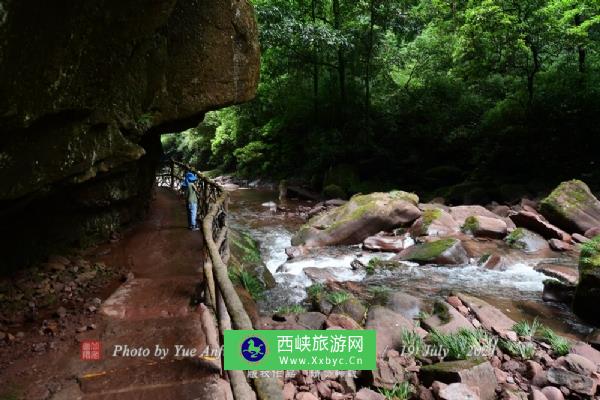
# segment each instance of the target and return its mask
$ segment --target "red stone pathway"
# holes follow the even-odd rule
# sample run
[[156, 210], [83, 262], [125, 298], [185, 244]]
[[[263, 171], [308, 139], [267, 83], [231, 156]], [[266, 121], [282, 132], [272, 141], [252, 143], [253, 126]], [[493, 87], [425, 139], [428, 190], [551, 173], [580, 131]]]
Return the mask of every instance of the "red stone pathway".
[[[67, 368], [75, 374], [76, 380], [54, 396], [53, 399], [117, 400], [124, 399], [230, 399], [229, 385], [221, 379], [214, 362], [187, 357], [174, 357], [175, 345], [202, 350], [209, 344], [215, 346], [216, 335], [212, 317], [205, 307], [192, 305], [197, 285], [201, 282], [202, 238], [200, 232], [192, 232], [187, 229], [185, 207], [175, 194], [165, 189], [158, 189], [148, 218], [117, 243], [109, 245], [100, 259], [108, 265], [125, 265], [135, 274], [104, 302], [101, 308], [102, 320], [98, 329], [79, 335], [78, 340], [100, 340], [103, 348], [101, 361], [82, 361], [74, 353]], [[150, 348], [150, 357], [114, 357], [113, 352], [118, 345], [134, 348]], [[153, 355], [157, 345], [169, 349], [169, 354], [163, 360]]]

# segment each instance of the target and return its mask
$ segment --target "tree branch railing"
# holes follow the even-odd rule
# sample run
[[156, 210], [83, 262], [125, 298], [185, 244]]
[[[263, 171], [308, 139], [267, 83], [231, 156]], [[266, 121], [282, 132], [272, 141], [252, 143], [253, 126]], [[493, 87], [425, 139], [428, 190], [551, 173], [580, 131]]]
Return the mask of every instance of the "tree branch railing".
[[[229, 259], [228, 226], [227, 222], [229, 195], [221, 186], [200, 172], [185, 164], [169, 159], [161, 167], [156, 176], [156, 182], [159, 187], [167, 187], [173, 190], [179, 190], [183, 181], [186, 172], [193, 172], [198, 178], [196, 185], [199, 193], [198, 219], [202, 221], [202, 231], [204, 239], [205, 254], [203, 262], [204, 286], [204, 303], [213, 310], [221, 336], [225, 330], [232, 329], [249, 330], [253, 329], [251, 321], [229, 277], [227, 265]], [[283, 400], [283, 394], [275, 378], [257, 378], [253, 379], [256, 395], [248, 383], [243, 371], [228, 371], [229, 380], [236, 400], [251, 400], [257, 397], [261, 400]]]

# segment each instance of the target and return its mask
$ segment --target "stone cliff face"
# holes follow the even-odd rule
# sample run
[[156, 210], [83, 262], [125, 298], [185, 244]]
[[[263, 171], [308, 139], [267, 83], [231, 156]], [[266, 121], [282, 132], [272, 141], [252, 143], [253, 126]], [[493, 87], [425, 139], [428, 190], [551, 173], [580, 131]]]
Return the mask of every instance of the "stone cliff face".
[[159, 134], [195, 127], [206, 111], [252, 99], [258, 82], [259, 52], [253, 10], [246, 0], [117, 0], [84, 1], [0, 0], [0, 233], [3, 238], [0, 248], [5, 255], [10, 254], [12, 264], [26, 261], [57, 247], [105, 237], [112, 231], [142, 214], [149, 198], [155, 169], [161, 155]]

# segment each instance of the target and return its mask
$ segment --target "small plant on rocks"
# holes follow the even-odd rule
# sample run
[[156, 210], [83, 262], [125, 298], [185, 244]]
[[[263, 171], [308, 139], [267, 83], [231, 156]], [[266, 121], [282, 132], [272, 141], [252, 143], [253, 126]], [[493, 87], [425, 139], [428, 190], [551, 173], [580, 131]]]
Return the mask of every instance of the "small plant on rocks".
[[429, 333], [429, 341], [434, 345], [446, 349], [448, 352], [447, 356], [449, 359], [460, 360], [465, 359], [475, 353], [478, 353], [484, 349], [493, 347], [494, 341], [494, 337], [489, 333], [482, 329], [463, 329], [458, 330], [456, 333], [445, 334], [435, 330]]
[[414, 392], [412, 385], [408, 382], [404, 382], [400, 383], [396, 383], [392, 389], [380, 388], [378, 390], [385, 398], [387, 400], [406, 400], [410, 399]]
[[514, 342], [507, 340], [502, 340], [500, 343], [501, 348], [510, 354], [515, 357], [519, 357], [524, 360], [528, 360], [532, 358], [535, 353], [535, 345], [530, 342]]
[[541, 337], [550, 344], [553, 351], [556, 355], [561, 356], [568, 354], [571, 349], [571, 343], [565, 338], [561, 336], [556, 334], [553, 330], [547, 327], [543, 326], [539, 329]]
[[351, 295], [347, 292], [343, 291], [334, 291], [327, 296], [327, 299], [331, 304], [335, 306], [340, 304], [344, 302], [349, 299], [350, 299]]
[[519, 322], [515, 324], [512, 328], [519, 336], [524, 337], [531, 337], [535, 336], [538, 331], [542, 326], [536, 317], [531, 323], [525, 320]]
[[382, 305], [386, 303], [389, 299], [391, 291], [391, 289], [385, 286], [374, 286], [367, 289], [372, 298], [372, 303]]
[[424, 348], [425, 344], [423, 338], [414, 331], [403, 328], [401, 334], [401, 339], [402, 345], [406, 353], [410, 350], [413, 356], [419, 356]]

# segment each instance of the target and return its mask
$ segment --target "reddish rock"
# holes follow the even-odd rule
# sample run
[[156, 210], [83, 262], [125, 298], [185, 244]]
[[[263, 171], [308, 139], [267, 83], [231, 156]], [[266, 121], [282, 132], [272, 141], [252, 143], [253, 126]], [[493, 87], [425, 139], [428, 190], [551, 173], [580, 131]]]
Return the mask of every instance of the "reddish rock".
[[382, 358], [378, 358], [376, 363], [377, 367], [376, 370], [372, 371], [373, 379], [372, 383], [374, 387], [389, 389], [392, 389], [396, 384], [405, 380], [406, 370], [403, 364], [403, 357], [397, 355], [394, 357], [390, 357], [386, 360]]
[[505, 237], [507, 233], [507, 225], [505, 221], [496, 217], [492, 218], [483, 216], [476, 216], [477, 223], [472, 230], [473, 235], [479, 237], [485, 237], [490, 238], [501, 239]]
[[472, 388], [467, 385], [460, 383], [453, 383], [444, 388], [439, 391], [438, 395], [440, 400], [479, 400], [480, 398], [473, 390]]
[[313, 394], [309, 392], [301, 392], [296, 395], [296, 400], [318, 400], [318, 397]]
[[541, 235], [546, 239], [558, 239], [562, 241], [568, 241], [571, 239], [570, 235], [561, 229], [551, 224], [541, 215], [536, 212], [526, 211], [520, 211], [520, 212], [511, 214], [510, 219], [514, 222], [517, 227], [522, 227], [528, 229]]
[[546, 386], [541, 390], [548, 400], [564, 400], [564, 396], [561, 391], [557, 388], [552, 386]]
[[385, 400], [385, 396], [379, 393], [367, 388], [362, 388], [364, 389], [359, 390], [356, 394], [355, 400]]
[[500, 219], [497, 215], [483, 207], [478, 205], [465, 205], [461, 206], [451, 207], [448, 212], [460, 226], [464, 225], [466, 219], [471, 216], [481, 216], [491, 218]]
[[496, 398], [495, 391], [497, 384], [497, 379], [492, 365], [487, 361], [482, 359], [472, 358], [473, 359], [445, 362], [423, 366], [420, 371], [420, 378], [424, 385], [431, 384], [436, 381], [442, 382], [447, 384], [456, 383], [461, 383], [469, 386], [478, 392], [482, 400], [492, 400]]
[[294, 400], [294, 399], [296, 392], [296, 387], [292, 382], [288, 382], [284, 384], [283, 389], [283, 394], [284, 400]]
[[452, 238], [447, 238], [419, 244], [409, 247], [398, 254], [394, 259], [396, 260], [416, 262], [420, 264], [458, 265], [468, 263], [468, 256], [460, 240]]
[[567, 387], [570, 390], [582, 394], [590, 396], [594, 395], [596, 391], [597, 385], [596, 381], [587, 376], [580, 375], [564, 369], [552, 367], [547, 372], [548, 381], [554, 385]]
[[412, 320], [418, 317], [423, 307], [421, 299], [403, 292], [395, 292], [391, 294], [386, 302], [385, 307], [401, 315], [407, 319]]
[[392, 236], [376, 235], [367, 237], [363, 242], [363, 249], [373, 251], [396, 252], [400, 252], [405, 248], [406, 238], [405, 236]]
[[423, 209], [423, 215], [414, 222], [410, 229], [410, 233], [413, 237], [422, 236], [436, 236], [440, 237], [453, 235], [460, 232], [460, 226], [451, 215], [441, 207], [429, 206]]
[[541, 263], [534, 267], [535, 270], [540, 272], [544, 274], [557, 279], [561, 281], [570, 285], [576, 285], [579, 279], [579, 274], [578, 270], [576, 266], [572, 266], [559, 264]]
[[348, 330], [358, 330], [362, 328], [356, 321], [348, 316], [340, 314], [333, 313], [329, 315], [325, 323], [326, 328], [330, 328], [337, 327]]
[[495, 214], [499, 216], [504, 218], [508, 217], [511, 210], [509, 206], [503, 205], [496, 205], [490, 208], [490, 210]]
[[573, 353], [569, 353], [569, 354], [560, 358], [556, 360], [556, 366], [562, 366], [571, 371], [578, 374], [586, 376], [590, 376], [597, 371], [597, 366], [595, 363], [581, 355]]
[[460, 293], [458, 296], [464, 304], [468, 306], [476, 316], [483, 326], [485, 328], [493, 331], [501, 335], [506, 336], [509, 331], [510, 333], [515, 322], [495, 307], [482, 300], [475, 297]]
[[577, 342], [571, 349], [571, 353], [577, 354], [582, 356], [586, 358], [596, 364], [597, 366], [600, 365], [600, 352], [588, 344], [584, 342]]
[[600, 202], [592, 193], [589, 188], [584, 182], [577, 180], [570, 181], [561, 183], [551, 194], [540, 203], [540, 213], [546, 217], [548, 221], [563, 229], [573, 232], [582, 233], [592, 228], [600, 226]]
[[381, 354], [390, 349], [394, 349], [399, 350], [401, 347], [400, 332], [405, 329], [414, 331], [424, 338], [427, 333], [421, 328], [415, 327], [413, 321], [406, 319], [401, 315], [381, 306], [372, 306], [369, 310], [367, 317], [366, 328], [376, 330], [376, 335], [377, 353]]
[[564, 241], [557, 239], [549, 239], [548, 242], [550, 246], [551, 249], [562, 252], [563, 251], [569, 251], [573, 249], [572, 245]]
[[548, 400], [547, 398], [541, 391], [534, 388], [531, 391], [531, 400]]
[[463, 304], [461, 300], [456, 296], [450, 296], [447, 298], [447, 302], [455, 308], [457, 309], [461, 306], [463, 306]]
[[532, 385], [539, 387], [545, 386], [548, 382], [545, 370], [540, 364], [534, 361], [530, 360], [526, 362], [527, 371], [526, 369], [526, 377], [530, 380]]
[[433, 315], [422, 321], [423, 326], [430, 331], [434, 329], [443, 333], [454, 333], [461, 329], [473, 329], [473, 325], [458, 311], [448, 303], [442, 303], [442, 305], [447, 311], [448, 320], [443, 320], [437, 315]]
[[572, 238], [575, 242], [580, 243], [585, 243], [590, 241], [591, 239], [588, 238], [578, 233], [574, 233], [573, 235], [572, 233]]
[[598, 227], [593, 227], [585, 231], [584, 236], [585, 237], [590, 239], [600, 235], [600, 226], [596, 226]]
[[304, 256], [309, 253], [305, 246], [290, 246], [285, 249], [285, 252], [288, 258], [289, 259], [293, 259], [299, 257]]

